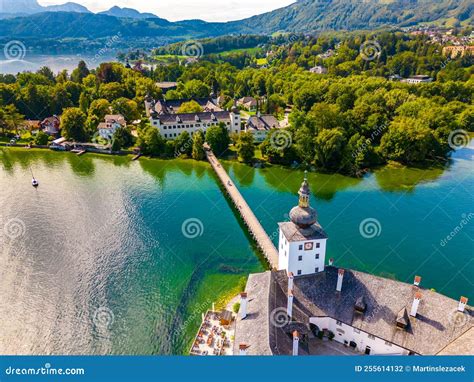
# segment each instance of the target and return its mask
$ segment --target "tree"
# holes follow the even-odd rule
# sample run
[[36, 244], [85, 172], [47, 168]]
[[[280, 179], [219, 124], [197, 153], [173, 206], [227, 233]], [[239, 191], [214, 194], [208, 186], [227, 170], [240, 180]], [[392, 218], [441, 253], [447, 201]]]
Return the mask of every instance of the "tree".
[[162, 155], [165, 151], [166, 146], [166, 142], [157, 129], [153, 127], [149, 126], [140, 132], [137, 143], [143, 153], [147, 155], [157, 156]]
[[201, 98], [208, 97], [211, 91], [209, 86], [208, 86], [202, 81], [195, 79], [194, 79], [185, 83], [185, 84], [182, 89], [177, 89], [180, 90], [182, 96], [186, 98], [190, 98], [194, 97]]
[[126, 121], [129, 122], [133, 121], [139, 118], [138, 106], [136, 102], [123, 97], [122, 97], [113, 101], [111, 106], [114, 113], [123, 115]]
[[421, 121], [413, 118], [405, 117], [399, 117], [390, 124], [388, 131], [382, 138], [380, 148], [381, 153], [386, 159], [398, 161], [407, 164], [412, 164], [424, 161], [433, 156], [438, 148], [438, 144], [433, 135], [433, 131]]
[[47, 145], [49, 140], [49, 136], [45, 133], [43, 131], [39, 131], [36, 136], [34, 140], [35, 144], [38, 145], [42, 146]]
[[202, 107], [195, 101], [194, 100], [190, 100], [192, 101], [182, 103], [178, 110], [178, 113], [198, 113], [203, 111]]
[[14, 105], [8, 105], [4, 107], [0, 107], [0, 128], [3, 134], [7, 131], [17, 131], [19, 126], [24, 122], [24, 116], [20, 114]]
[[86, 65], [85, 61], [81, 60], [78, 64], [78, 68], [74, 69], [71, 75], [71, 80], [78, 83], [82, 83], [82, 80], [90, 74], [90, 72]]
[[183, 131], [174, 141], [174, 155], [177, 157], [184, 155], [189, 157], [193, 154], [192, 153], [193, 142], [190, 135], [187, 131]]
[[95, 116], [100, 121], [104, 119], [106, 114], [110, 114], [111, 110], [110, 109], [110, 104], [108, 100], [104, 99], [97, 99], [92, 102], [89, 108], [88, 112], [89, 116]]
[[241, 132], [238, 136], [236, 145], [237, 151], [239, 157], [243, 162], [248, 163], [252, 161], [254, 157], [255, 150], [254, 141], [254, 137], [252, 133], [248, 132]]
[[458, 118], [459, 123], [459, 127], [467, 131], [474, 131], [474, 106], [470, 106], [459, 115], [459, 120]]
[[343, 151], [346, 141], [343, 130], [339, 128], [335, 128], [331, 129], [324, 129], [319, 133], [315, 139], [315, 164], [321, 168], [328, 170], [336, 170], [339, 168], [343, 155]]
[[220, 156], [224, 154], [228, 147], [230, 143], [230, 139], [228, 131], [226, 127], [223, 123], [219, 123], [219, 125], [215, 125], [208, 128], [206, 134], [206, 140], [209, 145], [216, 156]]
[[116, 142], [120, 149], [116, 150], [111, 149], [114, 151], [117, 151], [124, 147], [127, 148], [132, 146], [134, 142], [134, 138], [130, 131], [127, 127], [120, 127], [115, 131], [113, 142]]
[[111, 102], [112, 101], [114, 100], [125, 96], [125, 88], [121, 83], [115, 82], [111, 82], [109, 83], [101, 84], [99, 88], [99, 94], [101, 98], [104, 98]]
[[87, 118], [85, 114], [78, 108], [68, 108], [64, 110], [61, 119], [61, 128], [63, 137], [67, 139], [75, 141], [82, 142], [86, 140], [85, 123]]
[[203, 147], [205, 139], [204, 134], [201, 130], [199, 130], [194, 134], [193, 139], [192, 154], [192, 158], [196, 160], [203, 160], [205, 157], [205, 152]]

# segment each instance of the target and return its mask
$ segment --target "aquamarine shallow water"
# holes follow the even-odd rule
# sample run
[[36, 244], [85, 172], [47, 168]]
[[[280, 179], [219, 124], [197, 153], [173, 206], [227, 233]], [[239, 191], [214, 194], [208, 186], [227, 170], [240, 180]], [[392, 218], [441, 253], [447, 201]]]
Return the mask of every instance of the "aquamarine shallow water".
[[[200, 320], [202, 314], [219, 296], [238, 285], [240, 279], [249, 273], [263, 269], [249, 242], [220, 191], [207, 164], [194, 162], [142, 160], [130, 163], [130, 158], [112, 158], [87, 155], [80, 158], [72, 154], [37, 151], [4, 151], [0, 176], [0, 207], [3, 225], [20, 220], [25, 234], [13, 240], [4, 232], [4, 245], [0, 260], [0, 319], [2, 323], [0, 353], [43, 354], [168, 354], [185, 352]], [[193, 232], [191, 225], [188, 236], [200, 235], [195, 238], [188, 238], [182, 234], [182, 224], [189, 219], [198, 219], [203, 225]], [[41, 186], [36, 191], [30, 184], [30, 165]]]
[[[359, 180], [336, 175], [309, 173], [309, 180], [313, 193], [312, 206], [317, 209], [320, 223], [329, 235], [327, 258], [335, 258], [336, 265], [412, 283], [415, 275], [422, 275], [422, 285], [457, 299], [462, 295], [473, 298], [474, 260], [474, 152], [472, 141], [470, 146], [453, 153], [451, 162], [446, 168], [432, 169], [409, 169], [398, 166], [387, 166]], [[297, 201], [294, 193], [298, 190], [302, 175], [296, 175], [294, 170], [275, 167], [249, 171], [246, 166], [227, 162], [226, 167], [276, 245], [278, 240], [277, 222], [288, 219], [288, 213]], [[361, 223], [369, 219], [378, 222], [374, 232], [364, 224], [361, 235]]]
[[[141, 159], [131, 163], [130, 158], [87, 155], [80, 157], [67, 153], [4, 149], [0, 155], [0, 216], [3, 227], [20, 227], [19, 231], [3, 229], [0, 276], [0, 354], [180, 354], [185, 352], [200, 320], [201, 312], [209, 308], [212, 302], [236, 287], [246, 274], [264, 269], [242, 228], [222, 194], [208, 164], [189, 161], [165, 161]], [[334, 175], [310, 174], [310, 180], [314, 195], [312, 203], [318, 210], [320, 221], [330, 236], [328, 257], [334, 257], [339, 265], [411, 282], [415, 274], [423, 276], [422, 284], [456, 298], [472, 293], [474, 218], [443, 247], [440, 243], [460, 223], [463, 214], [472, 213], [474, 183], [473, 150], [467, 148], [455, 153], [449, 168], [425, 170], [384, 168], [360, 180]], [[301, 171], [275, 167], [256, 170], [246, 166], [227, 162], [231, 175], [269, 234], [277, 241], [276, 223], [286, 219], [290, 209], [297, 201], [296, 193], [303, 175]], [[380, 235], [369, 240], [360, 235], [359, 223], [367, 218], [378, 219], [381, 227]], [[198, 219], [202, 224], [201, 235], [191, 239], [182, 234], [182, 224], [189, 219]], [[41, 183], [37, 191], [30, 186], [30, 167]]]

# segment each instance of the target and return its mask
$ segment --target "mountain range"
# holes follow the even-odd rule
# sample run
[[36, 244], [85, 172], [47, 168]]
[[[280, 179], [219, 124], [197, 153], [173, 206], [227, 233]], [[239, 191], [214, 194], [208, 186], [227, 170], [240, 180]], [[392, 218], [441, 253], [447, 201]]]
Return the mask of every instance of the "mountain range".
[[[35, 0], [2, 0], [0, 3], [0, 18], [8, 18], [34, 14], [44, 12], [63, 12], [86, 13], [93, 13], [86, 8], [86, 7], [74, 2], [69, 2], [59, 5], [42, 6]], [[157, 17], [156, 15], [149, 13], [141, 13], [131, 8], [122, 8], [115, 6], [108, 10], [97, 13], [116, 17], [140, 19]]]
[[78, 4], [71, 3], [55, 6], [42, 7], [34, 0], [2, 0], [0, 12], [3, 18], [0, 22], [0, 38], [18, 39], [25, 38], [48, 39], [79, 38], [90, 39], [107, 37], [119, 34], [128, 39], [165, 37], [176, 40], [180, 39], [210, 37], [228, 34], [271, 34], [277, 32], [307, 32], [329, 30], [350, 30], [410, 26], [422, 23], [434, 23], [447, 26], [473, 25], [473, 16], [474, 2], [468, 0], [299, 0], [288, 6], [266, 13], [237, 21], [219, 23], [193, 20], [170, 22], [150, 13], [141, 13], [133, 9], [114, 7], [106, 11], [95, 14]]

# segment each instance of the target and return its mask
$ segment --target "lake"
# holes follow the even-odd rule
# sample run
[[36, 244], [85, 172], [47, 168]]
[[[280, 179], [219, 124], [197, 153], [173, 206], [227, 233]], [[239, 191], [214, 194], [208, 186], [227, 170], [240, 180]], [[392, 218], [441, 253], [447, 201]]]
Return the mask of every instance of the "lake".
[[49, 67], [55, 74], [65, 69], [70, 73], [77, 67], [79, 61], [84, 60], [90, 69], [96, 68], [103, 62], [109, 62], [116, 61], [115, 55], [111, 54], [98, 55], [88, 54], [83, 55], [81, 54], [52, 55], [50, 54], [46, 55], [36, 54], [25, 52], [24, 56], [16, 58], [7, 59], [3, 56], [0, 60], [0, 73], [5, 74], [16, 74], [20, 72], [27, 71], [35, 72], [44, 66]]
[[[204, 311], [214, 302], [240, 291], [247, 273], [265, 270], [252, 243], [233, 212], [208, 164], [181, 160], [163, 161], [142, 158], [134, 163], [127, 157], [111, 157], [88, 154], [79, 158], [72, 154], [36, 150], [2, 149], [0, 153], [0, 219], [3, 226], [0, 259], [0, 322], [0, 354], [181, 354], [186, 352]], [[443, 246], [442, 241], [472, 212], [474, 183], [473, 149], [465, 148], [455, 153], [449, 167], [429, 170], [385, 167], [359, 180], [338, 175], [310, 174], [309, 178], [313, 193], [312, 204], [319, 212], [319, 220], [329, 235], [328, 254], [339, 265], [409, 282], [418, 274], [423, 277], [422, 286], [435, 289], [456, 299], [472, 291], [474, 219], [466, 224]], [[288, 219], [288, 212], [297, 202], [297, 192], [304, 172], [276, 167], [257, 169], [231, 162], [223, 163], [275, 243], [277, 239], [277, 222]], [[368, 219], [378, 222], [375, 234], [367, 228], [360, 231], [361, 222]], [[32, 189], [30, 170], [40, 180], [40, 188]]]

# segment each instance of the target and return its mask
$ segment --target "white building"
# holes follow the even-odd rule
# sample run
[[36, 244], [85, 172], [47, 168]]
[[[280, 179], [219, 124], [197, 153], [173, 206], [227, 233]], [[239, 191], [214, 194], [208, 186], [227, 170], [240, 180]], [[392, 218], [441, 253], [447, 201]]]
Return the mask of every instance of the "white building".
[[327, 235], [317, 222], [317, 211], [310, 206], [310, 192], [306, 175], [304, 181], [299, 191], [299, 201], [298, 205], [290, 211], [290, 222], [279, 223], [280, 236], [279, 237], [279, 270], [284, 270], [297, 276], [312, 274], [324, 271], [325, 267], [325, 260]]
[[429, 83], [433, 81], [433, 79], [427, 75], [416, 75], [402, 80], [401, 82], [409, 83], [410, 84]]
[[[240, 344], [246, 344], [246, 355], [294, 355], [329, 354], [404, 355], [472, 355], [474, 350], [474, 310], [468, 304], [468, 297], [461, 297], [458, 301], [421, 286], [421, 277], [416, 276], [412, 284], [385, 278], [358, 271], [335, 267], [332, 258], [325, 267], [327, 236], [317, 221], [316, 211], [309, 206], [310, 190], [306, 176], [300, 189], [298, 206], [291, 210], [289, 222], [280, 223], [278, 270], [249, 275], [245, 291], [245, 315], [237, 319], [233, 354], [238, 354]], [[329, 347], [319, 338], [327, 338], [333, 342]]]
[[245, 126], [245, 131], [253, 134], [255, 142], [263, 142], [267, 136], [269, 132], [273, 129], [280, 128], [280, 125], [276, 117], [272, 115], [261, 115], [259, 112], [258, 114], [249, 118]]
[[328, 73], [328, 69], [322, 66], [316, 66], [309, 69], [310, 72], [316, 74], [326, 74]]
[[119, 128], [126, 126], [126, 121], [124, 117], [119, 114], [114, 115], [106, 115], [103, 122], [99, 123], [98, 127], [98, 131], [100, 136], [105, 139], [111, 139]]
[[146, 101], [146, 107], [149, 117], [151, 125], [159, 130], [161, 135], [166, 139], [173, 140], [177, 138], [182, 132], [186, 131], [192, 136], [196, 132], [200, 130], [204, 132], [211, 126], [219, 125], [221, 122], [225, 125], [230, 133], [239, 133], [241, 130], [241, 117], [238, 108], [234, 107], [229, 111], [225, 111], [221, 109], [210, 100], [208, 100], [202, 105], [198, 102], [202, 106], [204, 111], [195, 113], [184, 113], [174, 112], [179, 110], [179, 105], [187, 101], [181, 100], [182, 101], [154, 102]]

